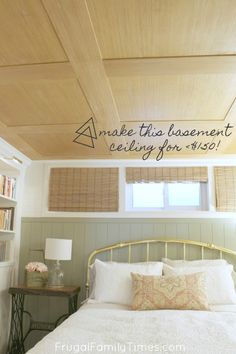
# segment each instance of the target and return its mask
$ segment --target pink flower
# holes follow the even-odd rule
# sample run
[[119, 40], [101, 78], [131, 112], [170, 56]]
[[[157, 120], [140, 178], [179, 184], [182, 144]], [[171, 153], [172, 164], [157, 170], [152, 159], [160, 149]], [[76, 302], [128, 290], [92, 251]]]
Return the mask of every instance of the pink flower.
[[28, 263], [25, 267], [25, 268], [28, 272], [32, 272], [36, 271], [41, 272], [46, 272], [48, 271], [48, 267], [43, 263], [39, 262], [32, 262]]

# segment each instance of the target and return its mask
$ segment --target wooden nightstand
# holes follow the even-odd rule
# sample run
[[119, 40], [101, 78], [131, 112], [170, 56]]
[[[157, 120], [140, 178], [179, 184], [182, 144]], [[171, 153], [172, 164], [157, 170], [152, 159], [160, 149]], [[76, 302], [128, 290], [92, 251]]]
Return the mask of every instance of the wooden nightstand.
[[[11, 323], [10, 334], [8, 344], [7, 354], [24, 354], [25, 352], [24, 343], [29, 333], [33, 330], [41, 330], [50, 332], [56, 328], [59, 323], [60, 323], [77, 310], [77, 298], [80, 290], [80, 286], [67, 286], [60, 288], [51, 288], [47, 287], [37, 288], [31, 288], [23, 285], [9, 288], [9, 292], [12, 296], [12, 310]], [[64, 297], [68, 299], [68, 313], [61, 316], [53, 323], [34, 321], [32, 316], [29, 312], [24, 310], [24, 301], [25, 295], [48, 296]], [[30, 318], [30, 326], [28, 330], [24, 335], [23, 330], [23, 316], [24, 312], [28, 314]]]

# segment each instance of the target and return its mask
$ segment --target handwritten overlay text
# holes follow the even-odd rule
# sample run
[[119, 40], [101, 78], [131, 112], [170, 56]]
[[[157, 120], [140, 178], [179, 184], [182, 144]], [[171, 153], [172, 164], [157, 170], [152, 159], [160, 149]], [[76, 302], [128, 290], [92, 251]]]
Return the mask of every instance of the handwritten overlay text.
[[[165, 129], [159, 129], [151, 123], [149, 124], [143, 123], [138, 126], [137, 129], [128, 129], [124, 123], [119, 129], [96, 131], [94, 119], [90, 118], [87, 122], [80, 127], [76, 132], [77, 135], [73, 142], [84, 145], [91, 148], [96, 148], [94, 141], [102, 137], [127, 138], [118, 143], [116, 138], [115, 141], [110, 143], [109, 148], [110, 152], [126, 152], [141, 153], [142, 160], [148, 160], [151, 156], [155, 156], [156, 161], [160, 161], [166, 152], [180, 152], [184, 150], [197, 151], [202, 152], [217, 151], [223, 139], [226, 139], [232, 135], [234, 126], [229, 123], [225, 124], [222, 128], [212, 129], [198, 129], [194, 128], [188, 129], [181, 129], [177, 127], [172, 123]], [[177, 144], [172, 142], [177, 136], [181, 142]], [[150, 139], [150, 144], [146, 142]], [[187, 142], [186, 144], [186, 139], [188, 136]], [[145, 141], [143, 144], [141, 140]]]

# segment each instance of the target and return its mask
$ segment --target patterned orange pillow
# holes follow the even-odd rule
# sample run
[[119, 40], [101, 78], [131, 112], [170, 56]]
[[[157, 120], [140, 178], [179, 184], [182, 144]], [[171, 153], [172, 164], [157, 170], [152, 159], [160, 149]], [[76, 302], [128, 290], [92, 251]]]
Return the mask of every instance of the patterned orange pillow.
[[174, 276], [154, 276], [131, 273], [132, 278], [133, 296], [132, 309], [137, 310], [171, 309], [192, 310], [208, 310], [209, 307], [206, 289], [205, 273], [194, 273], [194, 274]]

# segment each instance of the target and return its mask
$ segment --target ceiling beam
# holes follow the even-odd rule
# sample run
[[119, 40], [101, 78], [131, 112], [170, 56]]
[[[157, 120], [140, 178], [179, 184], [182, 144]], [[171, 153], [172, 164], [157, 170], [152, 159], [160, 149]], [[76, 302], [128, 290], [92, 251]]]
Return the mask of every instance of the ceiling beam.
[[85, 0], [72, 0], [68, 1], [62, 0], [43, 0], [43, 3], [67, 55], [79, 81], [81, 87], [94, 114], [98, 122], [106, 129], [118, 128], [120, 124], [119, 116], [111, 88], [104, 69], [100, 51], [91, 21], [86, 2]]
[[0, 85], [13, 84], [20, 82], [32, 81], [43, 80], [55, 80], [72, 79], [76, 79], [75, 74], [70, 63], [68, 62], [63, 62], [61, 63], [40, 64], [28, 65], [10, 66], [4, 67], [0, 67]]
[[148, 76], [171, 75], [183, 75], [187, 74], [191, 75], [214, 74], [236, 74], [236, 55], [223, 55], [219, 56], [206, 56], [184, 57], [149, 58], [137, 59], [109, 59], [103, 60], [105, 70], [108, 77], [115, 77]]
[[236, 146], [235, 141], [235, 137], [236, 119], [236, 97], [226, 115], [224, 122], [224, 126], [225, 125], [228, 123], [230, 123], [230, 125], [234, 127], [232, 136], [226, 139], [225, 138], [221, 140], [221, 143], [219, 149], [216, 151], [223, 153], [230, 153], [231, 149], [231, 147], [235, 147]]
[[16, 133], [18, 132], [11, 132], [7, 126], [5, 125], [0, 121], [0, 135], [2, 139], [3, 139], [20, 151], [22, 153], [31, 159], [39, 160], [42, 159], [42, 155], [35, 150], [22, 138]]

